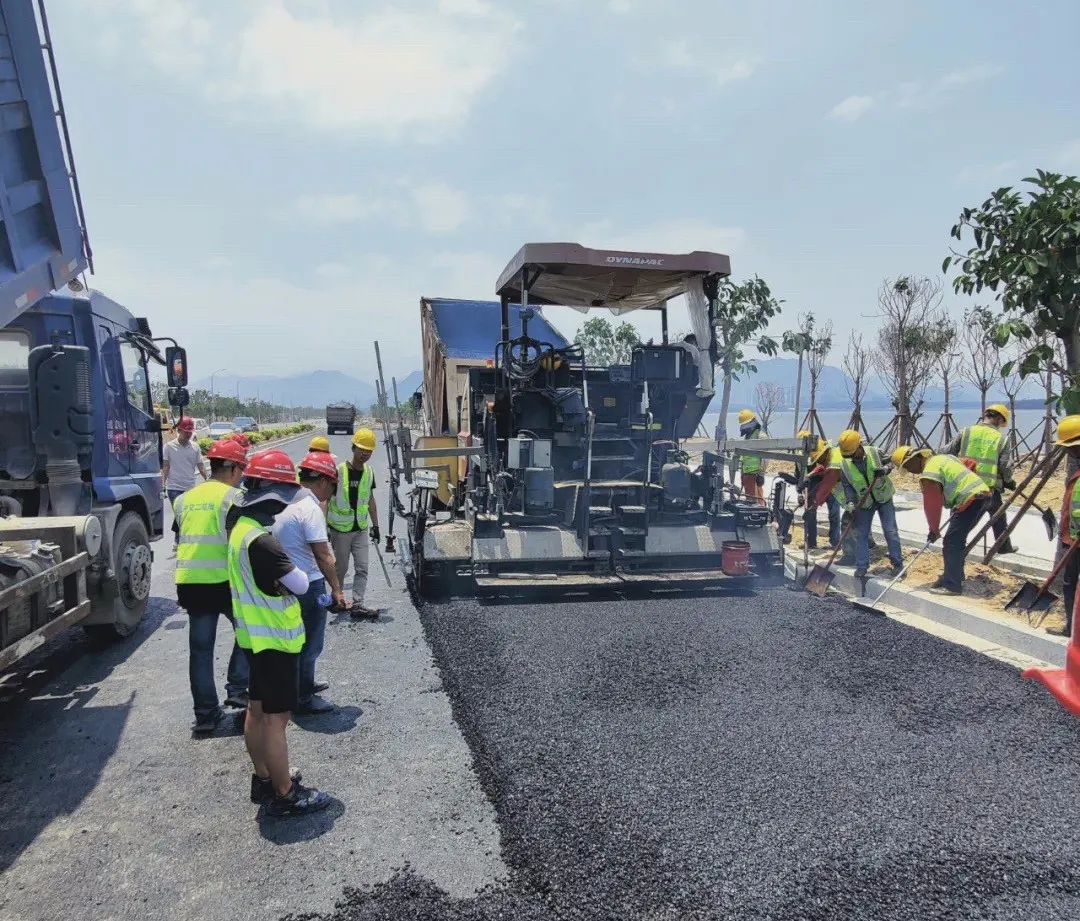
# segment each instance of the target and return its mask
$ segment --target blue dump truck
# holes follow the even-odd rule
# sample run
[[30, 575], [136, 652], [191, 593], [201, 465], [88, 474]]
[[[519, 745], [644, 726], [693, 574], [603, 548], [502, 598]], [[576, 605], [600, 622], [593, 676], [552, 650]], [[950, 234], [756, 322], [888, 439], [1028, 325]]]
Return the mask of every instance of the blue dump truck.
[[76, 624], [111, 638], [131, 635], [145, 614], [151, 585], [152, 543], [163, 536], [162, 426], [151, 399], [148, 370], [150, 363], [166, 365], [171, 404], [181, 407], [187, 402], [186, 354], [173, 340], [155, 340], [146, 321], [84, 284], [86, 270], [93, 268], [44, 5], [33, 0], [0, 0], [0, 669], [4, 669], [60, 631]]

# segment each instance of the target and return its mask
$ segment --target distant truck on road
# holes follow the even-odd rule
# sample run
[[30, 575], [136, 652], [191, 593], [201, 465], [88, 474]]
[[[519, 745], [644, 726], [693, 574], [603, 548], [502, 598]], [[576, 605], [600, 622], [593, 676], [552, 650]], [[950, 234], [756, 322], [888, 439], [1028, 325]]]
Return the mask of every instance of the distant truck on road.
[[32, 0], [0, 0], [0, 59], [6, 63], [0, 135], [0, 449], [0, 671], [75, 623], [107, 636], [129, 636], [143, 618], [151, 589], [152, 542], [163, 536], [165, 515], [161, 474], [163, 421], [152, 402], [148, 371], [150, 361], [167, 366], [171, 403], [181, 408], [188, 400], [186, 355], [175, 343], [162, 354], [147, 322], [97, 291], [87, 291], [78, 276], [93, 266], [70, 148], [59, 84], [43, 6], [40, 32]]
[[353, 435], [355, 430], [355, 424], [357, 413], [356, 407], [352, 403], [342, 402], [326, 405], [326, 421], [328, 434], [344, 434]]

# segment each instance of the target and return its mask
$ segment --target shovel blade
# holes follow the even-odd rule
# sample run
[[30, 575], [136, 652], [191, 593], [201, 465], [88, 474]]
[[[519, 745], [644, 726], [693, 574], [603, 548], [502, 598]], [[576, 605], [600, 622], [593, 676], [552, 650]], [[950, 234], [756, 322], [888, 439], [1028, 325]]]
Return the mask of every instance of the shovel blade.
[[827, 591], [833, 582], [835, 577], [833, 573], [821, 565], [815, 565], [809, 574], [805, 583], [805, 587], [807, 591], [820, 597], [824, 596]]
[[1057, 532], [1057, 522], [1056, 517], [1050, 509], [1044, 509], [1042, 513], [1042, 518], [1046, 531], [1048, 540], [1053, 541]]
[[1049, 591], [1040, 592], [1042, 587], [1030, 581], [1026, 581], [1008, 602], [1004, 606], [1006, 610], [1018, 609], [1025, 612], [1049, 610], [1058, 599], [1056, 595]]
[[1029, 612], [1046, 612], [1052, 609], [1059, 600], [1058, 596], [1048, 591], [1046, 591], [1031, 603], [1025, 610]]

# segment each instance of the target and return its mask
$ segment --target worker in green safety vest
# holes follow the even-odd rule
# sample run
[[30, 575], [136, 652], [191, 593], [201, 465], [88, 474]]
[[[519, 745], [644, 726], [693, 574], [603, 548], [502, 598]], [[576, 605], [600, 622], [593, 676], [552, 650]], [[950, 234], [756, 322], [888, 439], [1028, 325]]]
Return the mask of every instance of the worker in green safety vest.
[[327, 808], [331, 800], [326, 794], [301, 784], [299, 774], [290, 771], [286, 730], [299, 698], [300, 655], [306, 638], [299, 597], [310, 587], [307, 573], [294, 565], [270, 530], [278, 514], [307, 493], [301, 493], [294, 464], [285, 452], [272, 449], [255, 453], [244, 470], [246, 492], [229, 510], [226, 523], [229, 533], [227, 560], [236, 641], [246, 654], [249, 662], [249, 699], [244, 730], [246, 746], [254, 767], [251, 783], [251, 802], [264, 806], [268, 814], [278, 816], [301, 815]]
[[[178, 605], [188, 613], [189, 676], [195, 719], [192, 731], [197, 734], [212, 733], [223, 718], [215, 682], [214, 653], [219, 618], [223, 616], [232, 621], [232, 604], [228, 579], [226, 517], [228, 510], [241, 493], [238, 488], [246, 463], [246, 449], [234, 439], [226, 438], [215, 442], [209, 449], [210, 479], [176, 497], [173, 508], [178, 539], [175, 578]], [[235, 642], [228, 666], [225, 704], [240, 709], [247, 707], [248, 663], [240, 647]]]
[[[1013, 479], [1012, 458], [1005, 432], [1010, 422], [1010, 414], [1008, 408], [1001, 404], [994, 404], [987, 407], [979, 422], [961, 430], [953, 440], [943, 447], [941, 453], [974, 462], [975, 472], [992, 492], [987, 512], [993, 517], [1003, 504], [1002, 492], [1004, 488], [1012, 490], [1017, 487]], [[1007, 526], [1006, 516], [1001, 516], [992, 524], [995, 540], [1000, 538]], [[1017, 552], [1015, 546], [1008, 539], [997, 553], [1001, 554]]]
[[[742, 491], [748, 499], [764, 505], [765, 463], [763, 458], [744, 454], [740, 459], [740, 467]], [[744, 439], [761, 439], [767, 437], [756, 414], [751, 409], [742, 409], [738, 415], [740, 433]]]
[[[1080, 466], [1066, 482], [1059, 521], [1059, 538], [1062, 548], [1059, 552], [1067, 552], [1080, 537]], [[1080, 578], [1080, 552], [1071, 555], [1062, 572], [1062, 592], [1064, 607], [1065, 621], [1063, 629], [1048, 628], [1048, 632], [1061, 636], [1070, 637], [1075, 622], [1074, 611], [1078, 582]], [[1055, 446], [1064, 447], [1072, 458], [1080, 458], [1080, 415], [1068, 415], [1060, 421], [1057, 428]]]
[[376, 435], [371, 429], [363, 428], [357, 431], [352, 440], [352, 456], [349, 460], [340, 464], [337, 490], [328, 502], [327, 513], [330, 540], [335, 558], [339, 583], [344, 587], [350, 559], [354, 568], [351, 603], [347, 610], [354, 619], [378, 619], [379, 611], [364, 604], [368, 575], [369, 541], [378, 544], [380, 538], [373, 466], [369, 463], [376, 446]]
[[893, 464], [919, 476], [928, 528], [928, 541], [935, 542], [941, 538], [941, 517], [944, 507], [951, 510], [942, 549], [944, 564], [943, 574], [929, 590], [935, 594], [962, 595], [967, 539], [972, 529], [986, 511], [990, 501], [990, 490], [983, 480], [958, 458], [942, 454], [935, 455], [928, 449], [915, 449], [907, 444], [896, 449], [892, 456]]

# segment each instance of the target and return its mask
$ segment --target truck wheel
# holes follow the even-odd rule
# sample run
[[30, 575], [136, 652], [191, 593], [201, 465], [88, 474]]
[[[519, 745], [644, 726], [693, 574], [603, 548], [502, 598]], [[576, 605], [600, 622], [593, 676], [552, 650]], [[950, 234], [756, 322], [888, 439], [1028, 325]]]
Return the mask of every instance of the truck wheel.
[[92, 636], [111, 639], [126, 638], [132, 634], [144, 617], [147, 608], [151, 585], [152, 567], [152, 556], [147, 529], [141, 517], [133, 512], [126, 512], [119, 517], [113, 537], [113, 568], [116, 575], [116, 596], [111, 603], [113, 615], [112, 623], [92, 625], [85, 628]]

